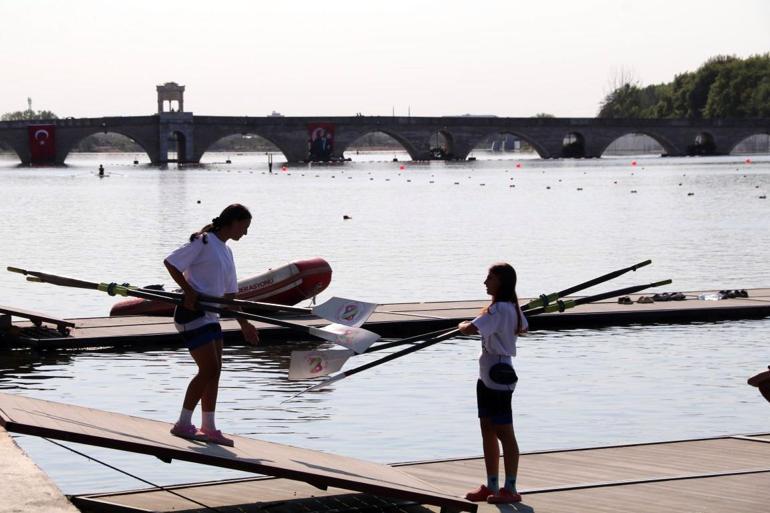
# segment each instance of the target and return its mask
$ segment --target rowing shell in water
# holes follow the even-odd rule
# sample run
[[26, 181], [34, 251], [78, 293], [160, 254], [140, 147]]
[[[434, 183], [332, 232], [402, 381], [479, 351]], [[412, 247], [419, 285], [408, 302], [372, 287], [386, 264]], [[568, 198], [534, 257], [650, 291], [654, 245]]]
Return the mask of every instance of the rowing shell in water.
[[[318, 294], [327, 288], [331, 280], [332, 270], [328, 262], [318, 256], [307, 260], [298, 260], [239, 281], [239, 292], [235, 295], [238, 299], [288, 305], [294, 305], [303, 300], [308, 299]], [[173, 304], [151, 300], [132, 298], [116, 303], [111, 309], [110, 316], [140, 315], [163, 316], [173, 316]], [[248, 311], [248, 307], [243, 308]]]

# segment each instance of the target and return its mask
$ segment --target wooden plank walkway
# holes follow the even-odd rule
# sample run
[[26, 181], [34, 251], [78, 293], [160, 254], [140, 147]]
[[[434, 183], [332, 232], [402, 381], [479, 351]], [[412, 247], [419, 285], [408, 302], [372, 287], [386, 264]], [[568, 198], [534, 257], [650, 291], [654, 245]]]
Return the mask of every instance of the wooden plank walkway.
[[[770, 434], [736, 437], [730, 436], [705, 439], [557, 451], [538, 452], [523, 454], [520, 461], [519, 486], [524, 498], [522, 503], [501, 508], [480, 504], [479, 512], [495, 513], [499, 511], [550, 513], [646, 513], [652, 511], [679, 513], [708, 511], [738, 513], [764, 513], [770, 509]], [[371, 500], [363, 496], [351, 496], [346, 490], [330, 489], [325, 492], [285, 480], [261, 478], [190, 484], [171, 487], [175, 492], [222, 511], [254, 511], [269, 505], [271, 511], [326, 511], [331, 500], [339, 513], [359, 511], [361, 502]], [[198, 506], [165, 491], [153, 489], [76, 496], [72, 501], [93, 511], [115, 512], [151, 511], [174, 512], [191, 510]], [[485, 475], [483, 458], [463, 459], [393, 465], [409, 474], [458, 496], [477, 486]], [[390, 507], [403, 509], [407, 506], [401, 502], [371, 507], [384, 511]]]
[[[611, 300], [579, 306], [561, 313], [552, 313], [533, 317], [530, 322], [531, 330], [597, 327], [638, 323], [674, 323], [770, 317], [770, 288], [748, 290], [750, 297], [714, 301], [698, 300], [697, 296], [715, 291], [686, 291], [687, 300], [623, 305]], [[177, 346], [182, 344], [170, 318], [156, 317], [131, 316], [69, 319], [76, 325], [66, 337], [54, 329], [34, 326], [31, 322], [19, 322], [2, 337], [10, 347], [34, 347], [42, 349], [125, 346], [140, 347]], [[454, 326], [460, 321], [475, 317], [489, 300], [383, 304], [379, 306], [364, 327], [386, 337], [402, 337]], [[307, 336], [284, 328], [256, 322], [264, 343], [283, 343], [294, 340], [307, 340]], [[239, 327], [234, 320], [225, 319], [222, 324], [227, 343], [242, 343]], [[282, 315], [281, 319], [290, 320], [306, 325], [321, 326], [329, 323], [314, 316]], [[641, 295], [632, 295], [634, 301]]]
[[235, 446], [229, 447], [178, 438], [169, 433], [171, 424], [71, 405], [28, 398], [20, 395], [0, 393], [0, 424], [8, 431], [151, 455], [165, 461], [176, 459], [305, 482], [320, 488], [334, 486], [356, 491], [439, 506], [450, 511], [476, 511], [475, 505], [445, 492], [413, 476], [393, 467], [351, 458], [243, 437], [234, 436]]

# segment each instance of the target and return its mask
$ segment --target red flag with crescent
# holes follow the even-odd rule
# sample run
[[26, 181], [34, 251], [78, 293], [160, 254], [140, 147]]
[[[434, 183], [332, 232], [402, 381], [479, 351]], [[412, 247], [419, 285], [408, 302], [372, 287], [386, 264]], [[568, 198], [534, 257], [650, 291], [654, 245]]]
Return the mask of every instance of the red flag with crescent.
[[47, 163], [54, 162], [56, 154], [55, 139], [55, 125], [28, 125], [28, 131], [29, 137], [30, 159], [31, 163]]

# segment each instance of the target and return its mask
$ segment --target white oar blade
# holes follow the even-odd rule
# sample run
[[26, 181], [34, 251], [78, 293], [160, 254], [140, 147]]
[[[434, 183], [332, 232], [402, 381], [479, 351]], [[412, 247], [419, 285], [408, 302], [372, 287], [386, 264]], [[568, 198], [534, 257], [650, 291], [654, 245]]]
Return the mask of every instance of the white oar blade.
[[339, 350], [323, 350], [301, 351], [292, 351], [288, 377], [289, 380], [302, 380], [323, 377], [336, 372], [340, 370], [347, 360], [355, 353], [351, 350], [347, 349]]
[[376, 304], [336, 297], [334, 297], [319, 305], [312, 308], [313, 314], [335, 323], [342, 324], [347, 326], [360, 327], [369, 317], [375, 310], [378, 305]]
[[347, 348], [359, 354], [365, 351], [376, 341], [380, 338], [378, 334], [361, 328], [348, 326], [334, 323], [322, 328], [310, 328], [310, 333], [326, 340], [330, 341]]

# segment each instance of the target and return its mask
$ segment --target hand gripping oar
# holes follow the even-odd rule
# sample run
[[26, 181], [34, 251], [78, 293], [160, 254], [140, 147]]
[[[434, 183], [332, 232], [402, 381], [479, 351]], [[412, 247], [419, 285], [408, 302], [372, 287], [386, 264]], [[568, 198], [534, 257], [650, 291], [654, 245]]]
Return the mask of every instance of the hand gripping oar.
[[652, 263], [649, 259], [634, 265], [611, 272], [601, 276], [557, 292], [546, 295], [544, 294], [522, 306], [521, 309], [524, 313], [536, 307], [546, 306], [555, 301], [561, 298], [569, 295], [575, 292], [583, 290], [615, 278], [631, 271], [635, 271], [639, 268], [643, 267]]
[[[308, 388], [296, 394], [283, 402], [289, 401], [308, 391], [318, 390], [347, 377], [401, 357], [427, 347], [458, 334], [460, 330], [454, 329], [444, 334], [423, 342], [347, 371], [336, 374], [324, 381]], [[628, 287], [591, 296], [565, 301], [528, 311], [527, 317], [558, 311], [562, 312], [566, 309], [580, 305], [622, 295], [631, 294], [648, 288], [671, 284], [672, 280], [663, 280], [663, 281], [642, 285]]]
[[[342, 367], [355, 353], [351, 350], [329, 349], [320, 349], [305, 351], [292, 351], [288, 375], [289, 381], [302, 380], [323, 377], [339, 371]], [[439, 330], [370, 347], [363, 353], [369, 353], [386, 349], [400, 345], [404, 345], [428, 339], [454, 329], [454, 328]]]
[[[341, 345], [357, 353], [364, 351], [380, 337], [376, 333], [357, 327], [334, 324], [320, 328], [307, 326], [289, 321], [285, 321], [251, 313], [229, 310], [205, 303], [198, 303], [200, 309], [289, 328], [301, 332]], [[7, 267], [9, 271], [26, 275], [34, 280], [56, 285], [102, 291], [112, 295], [130, 296], [179, 304], [184, 301], [180, 298], [174, 298], [135, 289], [113, 283], [97, 283], [39, 272], [26, 270], [12, 267]]]

